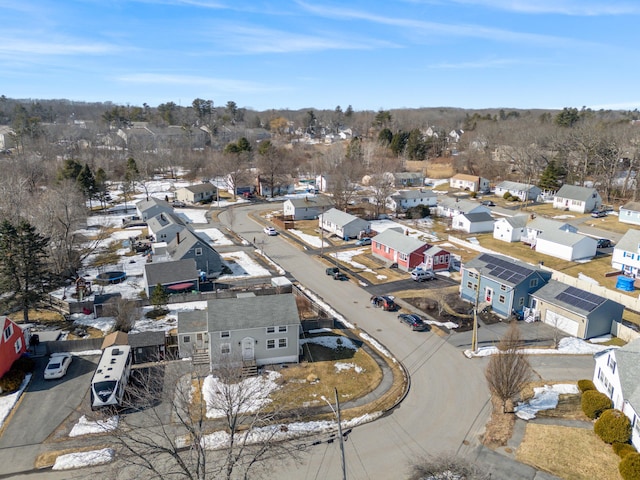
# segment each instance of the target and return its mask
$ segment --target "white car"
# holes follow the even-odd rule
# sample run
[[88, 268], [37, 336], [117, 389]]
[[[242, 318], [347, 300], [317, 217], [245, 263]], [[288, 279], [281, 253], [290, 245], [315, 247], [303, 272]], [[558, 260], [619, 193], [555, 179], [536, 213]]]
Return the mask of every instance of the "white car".
[[273, 236], [277, 235], [277, 232], [274, 227], [273, 227], [268, 226], [264, 227], [264, 233], [270, 236]]
[[72, 360], [72, 355], [69, 353], [55, 353], [50, 356], [49, 361], [45, 369], [44, 374], [44, 378], [45, 380], [62, 378], [65, 375]]

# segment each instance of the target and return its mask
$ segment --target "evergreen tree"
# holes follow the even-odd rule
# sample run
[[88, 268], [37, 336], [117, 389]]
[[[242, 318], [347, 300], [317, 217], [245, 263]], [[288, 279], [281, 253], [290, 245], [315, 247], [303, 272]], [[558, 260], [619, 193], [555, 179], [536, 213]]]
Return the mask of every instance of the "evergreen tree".
[[74, 159], [66, 159], [61, 169], [58, 170], [57, 176], [59, 181], [67, 179], [76, 182], [82, 170], [83, 166]]
[[386, 128], [383, 128], [379, 133], [378, 138], [378, 142], [382, 145], [388, 147], [391, 143], [393, 139], [393, 134], [390, 129]]
[[107, 178], [106, 172], [100, 167], [96, 172], [94, 179], [95, 183], [95, 193], [96, 197], [100, 202], [102, 207], [105, 208], [108, 197]]
[[538, 184], [540, 188], [551, 190], [557, 190], [560, 186], [560, 179], [564, 176], [564, 172], [563, 168], [558, 165], [555, 160], [551, 160], [548, 164], [545, 169], [542, 173]]
[[400, 131], [393, 135], [393, 138], [391, 142], [390, 147], [392, 151], [395, 155], [401, 155], [404, 153], [407, 143], [409, 136], [409, 132]]
[[426, 156], [427, 148], [425, 142], [423, 141], [421, 132], [417, 129], [413, 129], [410, 133], [407, 139], [406, 146], [406, 154], [410, 160], [424, 160]]
[[0, 291], [7, 294], [9, 302], [20, 307], [23, 312], [23, 319], [26, 324], [29, 320], [29, 309], [36, 305], [44, 295], [43, 285], [49, 272], [45, 263], [46, 255], [46, 249], [49, 239], [37, 233], [34, 227], [24, 220], [17, 225], [15, 225], [5, 219], [0, 226], [0, 286]]
[[169, 296], [163, 286], [159, 282], [154, 289], [151, 295], [149, 300], [153, 308], [154, 313], [160, 313], [166, 310], [167, 305], [169, 300]]
[[91, 201], [94, 197], [96, 192], [96, 183], [94, 175], [89, 166], [85, 163], [77, 177], [76, 182], [86, 198], [89, 200], [91, 209]]

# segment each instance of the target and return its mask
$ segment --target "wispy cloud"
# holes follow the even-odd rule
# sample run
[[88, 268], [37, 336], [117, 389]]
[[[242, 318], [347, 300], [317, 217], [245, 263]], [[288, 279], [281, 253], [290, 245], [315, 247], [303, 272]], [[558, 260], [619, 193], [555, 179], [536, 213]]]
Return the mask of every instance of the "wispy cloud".
[[299, 34], [278, 30], [255, 27], [224, 27], [216, 32], [217, 37], [228, 45], [230, 51], [255, 54], [264, 53], [289, 53], [332, 50], [367, 50], [386, 47], [387, 48], [396, 46], [390, 42], [371, 39], [362, 39], [346, 38], [341, 34], [333, 32], [325, 32], [314, 34]]
[[316, 15], [334, 19], [367, 21], [373, 23], [401, 28], [406, 31], [411, 30], [412, 34], [425, 36], [430, 35], [463, 37], [472, 38], [480, 38], [490, 40], [508, 42], [516, 42], [541, 46], [556, 47], [561, 44], [567, 46], [594, 46], [593, 42], [585, 42], [563, 37], [518, 32], [501, 29], [490, 28], [479, 25], [467, 24], [450, 24], [433, 22], [404, 18], [397, 18], [378, 15], [354, 9], [321, 7], [298, 1], [298, 6]]
[[429, 65], [429, 68], [436, 69], [483, 69], [494, 68], [509, 67], [523, 63], [523, 61], [518, 59], [490, 59], [486, 60], [481, 60], [464, 62], [450, 63], [442, 63]]
[[[519, 13], [532, 14], [557, 14], [571, 16], [612, 16], [619, 15], [636, 14], [640, 13], [640, 4], [629, 2], [621, 2], [613, 0], [608, 2], [587, 0], [470, 0], [449, 0], [451, 3], [463, 5], [471, 5]], [[430, 3], [429, 0], [418, 3]]]
[[115, 80], [119, 82], [131, 84], [165, 85], [174, 86], [203, 87], [237, 93], [257, 93], [280, 90], [276, 87], [263, 85], [255, 82], [241, 80], [218, 78], [199, 76], [181, 75], [154, 73], [136, 73], [117, 76]]
[[103, 43], [95, 43], [83, 41], [79, 39], [73, 40], [68, 39], [47, 41], [26, 40], [19, 37], [6, 38], [0, 37], [0, 56], [30, 55], [53, 56], [63, 56], [84, 55], [88, 54], [95, 55], [109, 54], [120, 50], [120, 48], [114, 45]]

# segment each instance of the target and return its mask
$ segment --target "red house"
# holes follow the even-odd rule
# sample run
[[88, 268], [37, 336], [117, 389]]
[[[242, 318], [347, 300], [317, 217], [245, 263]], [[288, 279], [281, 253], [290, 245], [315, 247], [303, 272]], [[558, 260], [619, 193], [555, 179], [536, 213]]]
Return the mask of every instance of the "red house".
[[23, 331], [19, 326], [7, 317], [0, 316], [0, 322], [3, 326], [2, 331], [2, 335], [0, 339], [0, 377], [2, 377], [11, 367], [15, 360], [19, 358], [27, 349]]
[[424, 258], [424, 251], [428, 248], [428, 244], [416, 238], [412, 237], [391, 229], [388, 229], [372, 238], [371, 251], [373, 256], [390, 263], [397, 263], [399, 269], [406, 271], [412, 270], [423, 262]]
[[424, 252], [424, 269], [431, 270], [435, 272], [442, 271], [447, 271], [451, 268], [452, 258], [451, 253], [438, 246], [432, 246]]

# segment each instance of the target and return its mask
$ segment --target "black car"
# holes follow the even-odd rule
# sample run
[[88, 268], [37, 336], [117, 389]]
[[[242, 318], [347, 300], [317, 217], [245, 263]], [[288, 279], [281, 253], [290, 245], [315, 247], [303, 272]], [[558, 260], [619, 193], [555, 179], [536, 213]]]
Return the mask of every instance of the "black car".
[[427, 326], [420, 316], [415, 314], [399, 314], [398, 318], [400, 322], [405, 324], [415, 331], [422, 331], [428, 328]]
[[381, 295], [375, 295], [370, 298], [371, 304], [376, 307], [381, 308], [386, 311], [394, 311], [398, 309], [398, 307], [391, 296]]
[[482, 201], [481, 203], [483, 206], [494, 207], [495, 205], [495, 203], [494, 202], [489, 200], [484, 200], [486, 201]]
[[602, 239], [602, 238], [597, 240], [597, 248], [610, 248], [614, 245], [613, 244], [610, 239]]

